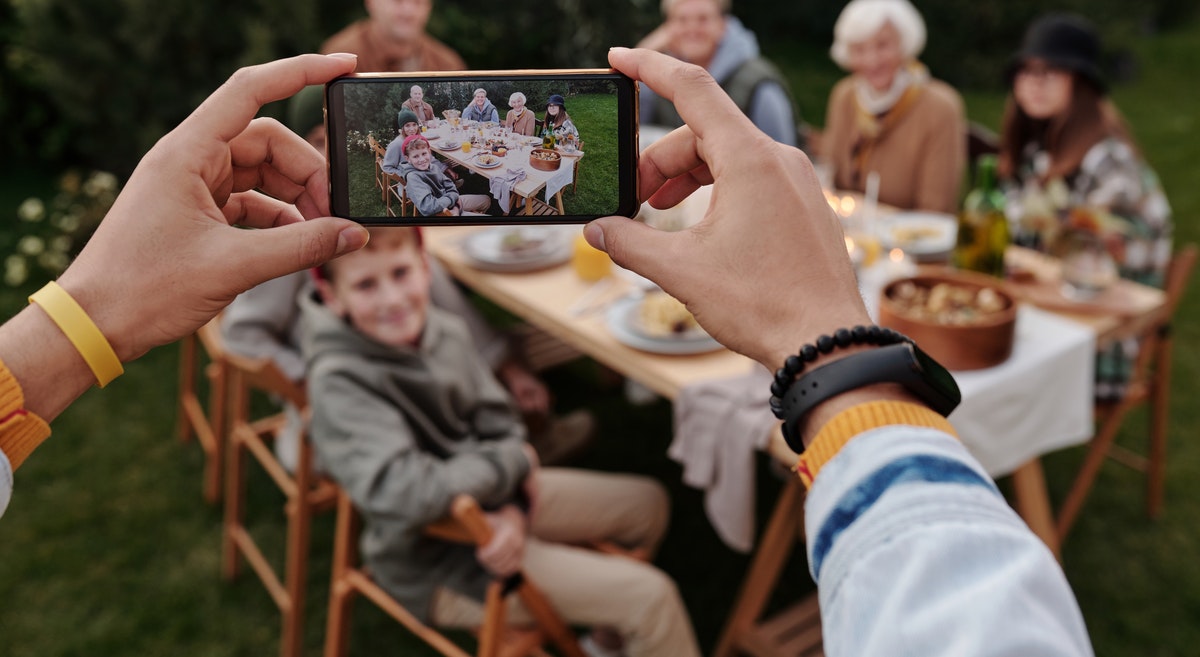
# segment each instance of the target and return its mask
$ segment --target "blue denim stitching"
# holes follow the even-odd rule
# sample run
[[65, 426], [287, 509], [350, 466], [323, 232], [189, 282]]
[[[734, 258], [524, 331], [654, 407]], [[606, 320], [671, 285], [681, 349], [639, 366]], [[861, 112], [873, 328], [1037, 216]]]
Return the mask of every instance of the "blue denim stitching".
[[817, 536], [812, 550], [813, 572], [819, 576], [822, 564], [835, 539], [863, 514], [893, 485], [916, 481], [978, 485], [1000, 494], [994, 484], [961, 462], [939, 456], [923, 455], [914, 455], [897, 460], [879, 469], [846, 493], [828, 516]]

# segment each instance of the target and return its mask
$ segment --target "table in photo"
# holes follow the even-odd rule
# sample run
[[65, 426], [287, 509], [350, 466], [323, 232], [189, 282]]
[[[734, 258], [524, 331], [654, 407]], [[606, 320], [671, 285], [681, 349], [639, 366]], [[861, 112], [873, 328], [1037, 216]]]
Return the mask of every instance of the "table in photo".
[[[436, 127], [427, 129], [425, 136], [430, 140], [434, 152], [451, 163], [459, 165], [489, 180], [497, 177], [510, 175], [509, 171], [523, 170], [526, 176], [512, 187], [511, 193], [524, 200], [524, 215], [542, 214], [552, 209], [561, 215], [565, 214], [562, 198], [562, 190], [574, 182], [575, 161], [584, 156], [583, 152], [568, 153], [558, 150], [561, 159], [559, 168], [552, 171], [537, 170], [529, 163], [530, 153], [541, 141], [515, 134], [503, 139], [496, 128], [483, 129], [484, 139], [502, 139], [512, 146], [501, 156], [477, 147], [465, 152], [461, 149], [462, 142], [470, 140], [472, 134], [479, 138], [478, 127], [465, 125], [461, 130], [453, 133], [448, 123], [442, 122]], [[487, 153], [496, 158], [496, 164], [485, 166], [479, 162], [478, 156]], [[545, 202], [540, 201], [535, 197], [544, 190]], [[459, 144], [457, 148], [442, 148], [449, 143]]]

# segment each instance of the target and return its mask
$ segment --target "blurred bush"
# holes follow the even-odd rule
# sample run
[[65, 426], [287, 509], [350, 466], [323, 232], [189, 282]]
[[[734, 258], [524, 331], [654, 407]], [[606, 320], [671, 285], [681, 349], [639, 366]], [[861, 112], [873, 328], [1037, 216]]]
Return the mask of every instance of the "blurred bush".
[[[203, 3], [172, 0], [0, 0], [0, 44], [6, 44], [0, 76], [0, 147], [6, 155], [2, 168], [33, 165], [60, 170], [68, 166], [104, 169], [126, 177], [142, 153], [183, 118], [237, 67], [316, 49], [324, 39], [365, 12], [361, 3], [330, 0], [211, 0]], [[472, 68], [534, 68], [604, 66], [606, 50], [613, 45], [631, 45], [660, 22], [659, 0], [544, 0], [540, 2], [508, 3], [480, 0], [436, 1], [429, 31], [459, 51]], [[1036, 0], [916, 0], [931, 29], [925, 60], [937, 76], [962, 86], [996, 86], [1005, 59], [1018, 44], [1027, 22], [1047, 8]], [[734, 12], [756, 31], [767, 54], [800, 40], [826, 48], [842, 2], [779, 3], [774, 0], [734, 0]], [[1073, 9], [1098, 21], [1122, 69], [1121, 46], [1134, 33], [1187, 18], [1196, 11], [1193, 0], [1149, 0], [1137, 4], [1118, 0], [1062, 0], [1054, 8]], [[264, 112], [279, 117], [283, 108], [274, 105]]]

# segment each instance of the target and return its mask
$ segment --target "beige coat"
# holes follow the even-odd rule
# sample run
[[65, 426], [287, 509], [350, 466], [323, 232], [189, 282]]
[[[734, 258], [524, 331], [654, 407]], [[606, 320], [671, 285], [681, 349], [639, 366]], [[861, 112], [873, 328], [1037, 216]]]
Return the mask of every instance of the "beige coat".
[[862, 175], [854, 176], [854, 152], [861, 135], [856, 119], [855, 83], [851, 76], [836, 84], [831, 94], [826, 117], [826, 126], [821, 140], [819, 158], [833, 167], [835, 187], [841, 189], [865, 192], [867, 172], [878, 171], [880, 178], [879, 202], [908, 210], [926, 210], [952, 213], [957, 212], [967, 153], [965, 112], [960, 95], [947, 84], [936, 80], [927, 81], [919, 95], [895, 123], [883, 131], [872, 148]]

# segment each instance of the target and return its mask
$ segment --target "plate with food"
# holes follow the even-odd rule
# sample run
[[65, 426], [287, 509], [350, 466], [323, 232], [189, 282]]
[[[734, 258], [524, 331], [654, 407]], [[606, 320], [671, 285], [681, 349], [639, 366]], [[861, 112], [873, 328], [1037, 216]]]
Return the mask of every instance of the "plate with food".
[[476, 155], [476, 164], [481, 168], [487, 169], [499, 167], [502, 163], [502, 159], [496, 155], [486, 152]]
[[464, 253], [478, 267], [494, 271], [513, 272], [533, 271], [557, 265], [571, 259], [571, 242], [561, 226], [503, 226], [473, 232], [462, 243]]
[[617, 341], [633, 348], [658, 354], [681, 355], [704, 353], [721, 349], [722, 345], [704, 331], [683, 304], [660, 289], [643, 294], [636, 294], [620, 299], [612, 304], [606, 314], [607, 325]]
[[461, 142], [447, 139], [435, 145], [439, 150], [448, 151], [458, 150], [461, 146]]
[[957, 236], [957, 220], [953, 215], [931, 212], [900, 212], [883, 219], [880, 236], [885, 248], [899, 248], [918, 260], [934, 260], [947, 258], [955, 247]]

